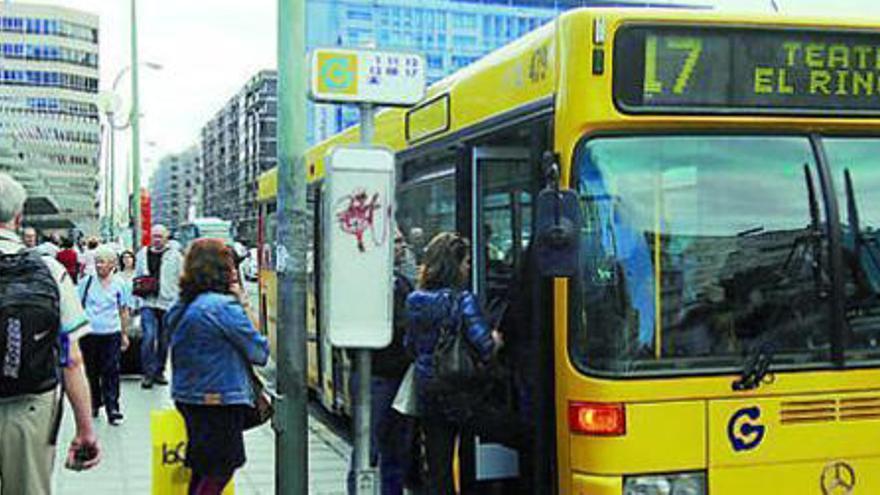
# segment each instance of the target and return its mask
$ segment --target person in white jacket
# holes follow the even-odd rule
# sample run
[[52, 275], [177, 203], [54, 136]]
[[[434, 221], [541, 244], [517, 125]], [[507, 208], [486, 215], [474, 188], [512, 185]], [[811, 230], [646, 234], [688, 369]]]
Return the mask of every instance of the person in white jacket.
[[149, 247], [144, 247], [137, 253], [134, 279], [136, 288], [138, 279], [144, 277], [158, 277], [158, 289], [154, 294], [140, 295], [142, 299], [141, 310], [141, 324], [143, 335], [141, 346], [141, 354], [143, 373], [142, 388], [150, 388], [155, 384], [168, 385], [164, 372], [168, 354], [169, 336], [163, 320], [166, 312], [178, 298], [179, 290], [179, 281], [182, 265], [182, 256], [179, 250], [170, 246], [168, 230], [160, 223], [151, 228], [151, 243]]

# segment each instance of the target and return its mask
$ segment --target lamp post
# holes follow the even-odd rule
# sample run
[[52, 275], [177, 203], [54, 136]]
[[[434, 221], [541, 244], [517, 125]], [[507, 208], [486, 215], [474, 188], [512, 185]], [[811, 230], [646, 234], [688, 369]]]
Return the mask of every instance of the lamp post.
[[[110, 236], [112, 240], [115, 236], [115, 131], [120, 130], [126, 130], [132, 123], [134, 112], [134, 106], [123, 123], [116, 122], [114, 117], [119, 108], [119, 101], [117, 88], [124, 76], [132, 70], [132, 66], [128, 65], [121, 69], [114, 78], [110, 93], [106, 95], [104, 106], [104, 110], [109, 126], [109, 184], [107, 198], [109, 214]], [[158, 63], [146, 61], [142, 65], [154, 70], [160, 70], [164, 67]]]
[[132, 174], [134, 193], [132, 247], [136, 253], [140, 248], [141, 208], [140, 163], [140, 129], [138, 75], [139, 71], [138, 62], [136, 8], [136, 0], [131, 0], [131, 63], [130, 67], [131, 73], [131, 86], [132, 108], [129, 116], [132, 130]]

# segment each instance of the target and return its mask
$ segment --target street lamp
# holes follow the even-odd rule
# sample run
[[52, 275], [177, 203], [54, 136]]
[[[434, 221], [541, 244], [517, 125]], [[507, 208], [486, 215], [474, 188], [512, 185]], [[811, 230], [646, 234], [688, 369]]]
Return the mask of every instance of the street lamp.
[[[122, 78], [125, 74], [132, 70], [132, 65], [128, 65], [120, 70], [114, 79], [112, 90], [115, 95], [116, 89]], [[161, 64], [147, 61], [140, 64], [142, 65], [155, 70], [160, 70], [164, 67]]]
[[[131, 124], [136, 110], [133, 105], [123, 123], [117, 123], [114, 117], [119, 108], [120, 104], [117, 87], [125, 75], [132, 70], [132, 65], [127, 65], [118, 72], [113, 81], [110, 92], [103, 94], [102, 105], [109, 127], [109, 182], [109, 186], [105, 194], [109, 212], [109, 233], [111, 239], [115, 237], [115, 215], [114, 211], [115, 203], [115, 130], [126, 130]], [[147, 61], [140, 64], [157, 71], [163, 68], [161, 64]]]

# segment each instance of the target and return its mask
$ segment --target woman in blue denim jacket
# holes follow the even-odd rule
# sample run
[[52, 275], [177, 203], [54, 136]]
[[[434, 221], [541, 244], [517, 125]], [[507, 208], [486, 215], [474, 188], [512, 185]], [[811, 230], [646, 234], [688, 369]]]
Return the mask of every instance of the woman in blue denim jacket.
[[256, 331], [248, 309], [247, 299], [239, 286], [231, 251], [220, 239], [203, 239], [193, 242], [187, 254], [180, 282], [181, 298], [167, 313], [166, 322], [171, 332], [172, 376], [172, 397], [185, 420], [188, 437], [186, 464], [193, 472], [189, 493], [220, 494], [235, 472], [245, 461], [243, 434], [245, 410], [255, 402], [247, 369], [253, 364], [265, 365], [270, 354], [267, 339]]
[[427, 245], [417, 289], [406, 299], [409, 328], [405, 336], [405, 345], [415, 357], [415, 372], [418, 407], [425, 435], [428, 470], [425, 486], [430, 494], [453, 494], [452, 465], [453, 447], [462, 425], [450, 420], [450, 415], [442, 397], [438, 396], [433, 374], [434, 349], [440, 336], [441, 328], [459, 328], [456, 323], [463, 319], [462, 330], [484, 363], [488, 363], [502, 343], [501, 335], [490, 328], [482, 313], [477, 299], [473, 293], [464, 290], [469, 280], [471, 258], [468, 241], [455, 233], [440, 233]]

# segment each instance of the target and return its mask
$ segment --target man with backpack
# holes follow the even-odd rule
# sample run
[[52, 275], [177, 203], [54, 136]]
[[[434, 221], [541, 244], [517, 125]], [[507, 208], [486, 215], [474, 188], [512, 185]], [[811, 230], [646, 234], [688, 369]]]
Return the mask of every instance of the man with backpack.
[[141, 343], [141, 350], [143, 373], [142, 388], [152, 388], [153, 384], [167, 385], [168, 381], [164, 375], [170, 338], [164, 323], [165, 313], [178, 298], [182, 261], [181, 253], [169, 245], [169, 232], [163, 225], [157, 224], [151, 228], [151, 246], [141, 248], [136, 256], [135, 271], [133, 282], [133, 293], [142, 299], [141, 312], [141, 324], [143, 331], [143, 339]]
[[57, 391], [59, 383], [71, 404], [75, 418], [76, 434], [68, 449], [67, 466], [73, 469], [90, 469], [100, 462], [100, 449], [90, 414], [91, 401], [77, 338], [88, 333], [90, 328], [69, 276], [64, 268], [55, 260], [27, 249], [15, 231], [20, 229], [26, 195], [24, 188], [7, 174], [0, 172], [0, 432], [0, 484], [3, 494], [20, 494], [37, 495], [50, 493], [55, 444], [61, 413], [61, 401]]

